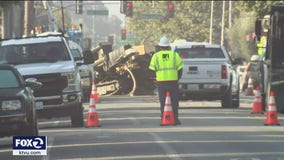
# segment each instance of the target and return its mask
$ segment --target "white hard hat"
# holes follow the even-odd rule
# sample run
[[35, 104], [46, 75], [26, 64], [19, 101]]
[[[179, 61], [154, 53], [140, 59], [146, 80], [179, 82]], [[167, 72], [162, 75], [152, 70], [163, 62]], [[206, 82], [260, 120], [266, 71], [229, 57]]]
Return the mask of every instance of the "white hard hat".
[[160, 40], [159, 44], [157, 45], [164, 47], [170, 46], [170, 44], [169, 39], [165, 36], [163, 36]]
[[252, 55], [250, 59], [250, 61], [258, 61], [259, 60], [259, 56], [257, 55]]

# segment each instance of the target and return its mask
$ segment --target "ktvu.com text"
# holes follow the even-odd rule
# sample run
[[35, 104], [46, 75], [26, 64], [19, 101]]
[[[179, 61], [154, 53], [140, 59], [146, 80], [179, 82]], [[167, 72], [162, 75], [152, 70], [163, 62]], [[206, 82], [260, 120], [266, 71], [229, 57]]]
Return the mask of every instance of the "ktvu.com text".
[[37, 150], [13, 150], [13, 155], [36, 155], [34, 156], [39, 155], [47, 155], [47, 154], [46, 150], [39, 150], [41, 151]]
[[45, 136], [14, 136], [13, 139], [13, 155], [34, 155], [47, 155], [47, 137]]

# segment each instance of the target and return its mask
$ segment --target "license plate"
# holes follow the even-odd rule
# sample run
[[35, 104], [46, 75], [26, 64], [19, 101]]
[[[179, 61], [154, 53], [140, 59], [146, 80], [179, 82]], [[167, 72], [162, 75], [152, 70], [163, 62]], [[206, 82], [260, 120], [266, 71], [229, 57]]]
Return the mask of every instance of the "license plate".
[[36, 109], [43, 109], [43, 102], [36, 102]]
[[194, 91], [200, 90], [199, 89], [199, 85], [197, 84], [189, 84], [188, 87], [189, 90]]

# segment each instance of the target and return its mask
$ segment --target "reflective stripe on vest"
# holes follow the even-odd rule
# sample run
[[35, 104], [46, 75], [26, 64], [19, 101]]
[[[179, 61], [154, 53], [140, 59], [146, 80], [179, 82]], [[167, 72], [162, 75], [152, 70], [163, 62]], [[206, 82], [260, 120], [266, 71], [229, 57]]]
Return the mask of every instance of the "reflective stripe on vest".
[[176, 70], [176, 54], [174, 53], [173, 59], [174, 63], [173, 68], [162, 68], [160, 69], [159, 61], [158, 54], [159, 53], [155, 54], [156, 58], [157, 71], [162, 70]]
[[[155, 57], [156, 59], [156, 77], [157, 81], [165, 81], [178, 80], [178, 73], [176, 65], [176, 55], [175, 51], [173, 54], [173, 58], [172, 60], [170, 59], [166, 63], [166, 68], [164, 64], [162, 69], [161, 64], [163, 64], [163, 58], [167, 58], [165, 56], [159, 59], [159, 55], [163, 54], [163, 50], [162, 52], [161, 50], [160, 52], [156, 53]], [[170, 51], [166, 51], [165, 53], [171, 54]], [[169, 59], [170, 57], [170, 56], [168, 57]], [[171, 62], [173, 63], [168, 63]]]

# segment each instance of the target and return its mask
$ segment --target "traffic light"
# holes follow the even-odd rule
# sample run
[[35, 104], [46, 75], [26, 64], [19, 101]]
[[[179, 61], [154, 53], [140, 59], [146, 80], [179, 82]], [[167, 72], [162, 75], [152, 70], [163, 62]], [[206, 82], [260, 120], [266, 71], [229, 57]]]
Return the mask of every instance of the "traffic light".
[[83, 12], [83, 0], [76, 0], [76, 14], [82, 14]]
[[168, 2], [168, 16], [166, 17], [171, 18], [175, 17], [174, 16], [174, 4], [172, 2]]
[[108, 36], [108, 42], [112, 43], [113, 45], [114, 41], [114, 37], [115, 36], [112, 35]]
[[132, 17], [133, 15], [133, 5], [132, 1], [128, 1], [125, 3], [126, 5], [125, 15], [128, 17]]
[[126, 40], [126, 29], [122, 29], [121, 32], [121, 40]]

